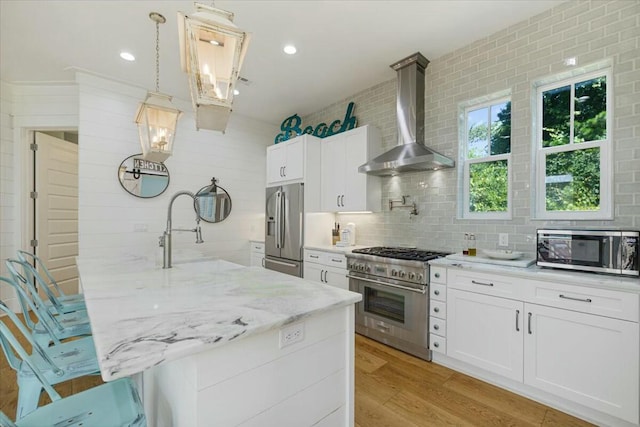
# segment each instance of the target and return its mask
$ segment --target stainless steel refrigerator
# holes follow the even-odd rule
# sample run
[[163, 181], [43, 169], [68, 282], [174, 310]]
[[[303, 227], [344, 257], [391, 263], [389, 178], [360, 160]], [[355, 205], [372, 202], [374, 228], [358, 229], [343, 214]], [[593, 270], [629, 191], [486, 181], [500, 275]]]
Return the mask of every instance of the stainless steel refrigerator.
[[302, 259], [303, 255], [304, 187], [302, 183], [266, 188], [265, 247], [265, 267], [269, 269], [299, 277], [303, 276]]

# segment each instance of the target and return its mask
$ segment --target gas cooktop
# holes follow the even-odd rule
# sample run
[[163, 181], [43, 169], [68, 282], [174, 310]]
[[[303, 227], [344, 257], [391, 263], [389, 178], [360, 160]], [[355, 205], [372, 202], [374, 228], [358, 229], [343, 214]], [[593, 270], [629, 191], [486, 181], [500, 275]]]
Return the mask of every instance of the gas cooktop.
[[363, 254], [395, 259], [422, 261], [428, 261], [437, 258], [444, 257], [450, 253], [429, 250], [425, 250], [413, 248], [393, 247], [384, 247], [380, 246], [378, 247], [373, 247], [358, 249], [354, 249], [351, 253]]

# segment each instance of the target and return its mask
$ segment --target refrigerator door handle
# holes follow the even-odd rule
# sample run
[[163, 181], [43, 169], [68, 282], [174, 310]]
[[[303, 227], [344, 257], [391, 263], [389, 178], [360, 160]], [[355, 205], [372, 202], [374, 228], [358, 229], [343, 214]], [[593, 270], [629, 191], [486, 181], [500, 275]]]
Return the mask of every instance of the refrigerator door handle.
[[286, 199], [287, 197], [285, 192], [281, 192], [279, 203], [280, 203], [279, 209], [280, 217], [279, 215], [280, 231], [279, 238], [280, 244], [279, 248], [284, 248], [284, 236], [286, 229], [285, 217], [286, 207]]
[[275, 209], [276, 207], [275, 216], [275, 240], [276, 248], [281, 248], [280, 242], [281, 240], [281, 222], [280, 217], [281, 197], [281, 193], [279, 190], [276, 194], [276, 204]]

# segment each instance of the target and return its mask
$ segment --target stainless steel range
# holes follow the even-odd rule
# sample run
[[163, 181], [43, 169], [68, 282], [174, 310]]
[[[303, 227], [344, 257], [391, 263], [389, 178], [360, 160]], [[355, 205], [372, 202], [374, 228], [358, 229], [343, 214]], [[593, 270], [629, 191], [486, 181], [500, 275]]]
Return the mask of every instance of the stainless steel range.
[[353, 250], [352, 254], [347, 254], [348, 264], [349, 290], [362, 294], [363, 300], [356, 305], [355, 324], [356, 332], [426, 360], [431, 360], [431, 353], [428, 347], [429, 316], [428, 295], [429, 267], [427, 261], [447, 255], [447, 253], [409, 248], [372, 247]]

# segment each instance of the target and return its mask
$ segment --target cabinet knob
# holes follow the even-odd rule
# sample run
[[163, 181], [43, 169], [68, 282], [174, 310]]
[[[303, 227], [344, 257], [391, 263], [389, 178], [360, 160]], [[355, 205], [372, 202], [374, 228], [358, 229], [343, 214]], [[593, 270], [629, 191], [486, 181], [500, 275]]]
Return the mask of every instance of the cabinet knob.
[[434, 325], [434, 330], [439, 330], [439, 325], [435, 324], [437, 325]]
[[438, 313], [440, 311], [439, 307], [435, 307], [434, 310], [434, 312]]
[[440, 273], [436, 272], [434, 275], [435, 276], [433, 277], [440, 278]]
[[434, 342], [434, 344], [433, 344], [435, 348], [438, 348], [439, 347], [439, 343], [438, 342]]
[[440, 296], [440, 291], [439, 290], [435, 290], [434, 293], [434, 295], [438, 296], [439, 294]]

